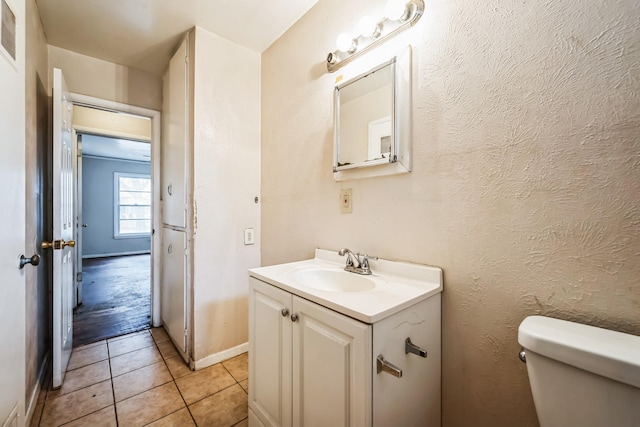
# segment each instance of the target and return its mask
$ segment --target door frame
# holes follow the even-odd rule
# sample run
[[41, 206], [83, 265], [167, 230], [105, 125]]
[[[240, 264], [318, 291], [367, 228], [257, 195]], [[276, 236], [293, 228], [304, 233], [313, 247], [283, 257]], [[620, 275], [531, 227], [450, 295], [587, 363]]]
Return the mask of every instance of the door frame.
[[[152, 223], [151, 246], [151, 323], [153, 327], [161, 326], [160, 287], [160, 261], [159, 257], [161, 252], [161, 229], [162, 225], [161, 218], [160, 199], [161, 129], [161, 112], [159, 111], [75, 93], [71, 92], [71, 97], [74, 105], [120, 113], [131, 114], [151, 119], [151, 162], [152, 190]], [[96, 133], [97, 129], [89, 129], [85, 127], [73, 126], [76, 131], [87, 133]]]

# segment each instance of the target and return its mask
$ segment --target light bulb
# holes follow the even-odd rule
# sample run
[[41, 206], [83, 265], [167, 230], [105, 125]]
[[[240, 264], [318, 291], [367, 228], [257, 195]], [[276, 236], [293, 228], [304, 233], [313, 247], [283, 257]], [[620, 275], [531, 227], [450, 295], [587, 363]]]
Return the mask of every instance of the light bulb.
[[406, 10], [406, 5], [405, 0], [389, 0], [386, 6], [385, 11], [385, 15], [388, 19], [393, 20], [398, 20], [404, 17]]
[[343, 52], [353, 53], [357, 46], [353, 38], [350, 34], [346, 33], [341, 33], [338, 37], [336, 41], [337, 49]]
[[380, 33], [380, 29], [378, 24], [373, 17], [369, 16], [370, 15], [366, 15], [360, 20], [358, 29], [361, 35], [365, 37], [377, 37]]

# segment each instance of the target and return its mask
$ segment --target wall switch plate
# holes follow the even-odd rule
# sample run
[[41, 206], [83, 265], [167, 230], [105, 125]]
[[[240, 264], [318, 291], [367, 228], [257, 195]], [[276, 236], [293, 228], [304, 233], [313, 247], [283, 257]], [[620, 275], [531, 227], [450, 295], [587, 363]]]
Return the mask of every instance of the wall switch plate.
[[244, 231], [244, 245], [253, 245], [255, 242], [254, 229], [252, 228], [245, 228]]
[[340, 200], [341, 212], [344, 213], [352, 213], [352, 189], [342, 189], [340, 193]]

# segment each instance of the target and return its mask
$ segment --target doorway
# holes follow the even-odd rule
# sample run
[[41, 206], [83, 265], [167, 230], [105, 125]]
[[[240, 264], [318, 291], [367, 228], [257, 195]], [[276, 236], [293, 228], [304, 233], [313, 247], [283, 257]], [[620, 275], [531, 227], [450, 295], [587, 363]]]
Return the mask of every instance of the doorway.
[[[74, 347], [158, 325], [157, 285], [158, 275], [153, 273], [158, 263], [154, 261], [159, 243], [153, 234], [159, 220], [159, 149], [160, 116], [158, 112], [73, 94], [74, 110], [74, 129], [78, 143], [77, 169], [77, 203], [76, 210], [78, 247], [76, 301], [74, 312]], [[146, 123], [147, 130], [143, 131], [131, 125], [131, 120]], [[125, 119], [124, 127], [117, 126], [120, 119]]]
[[[151, 320], [151, 276], [150, 272], [151, 234], [151, 196], [152, 192], [150, 140], [136, 140], [84, 133], [77, 133], [77, 143], [80, 148], [77, 171], [79, 220], [82, 229], [77, 247], [80, 256], [78, 260], [79, 282], [77, 289], [77, 305], [74, 311], [74, 347], [148, 328]], [[148, 119], [127, 117], [129, 121], [137, 119], [144, 134], [150, 135], [150, 124]], [[88, 112], [80, 106], [77, 110], [83, 120], [88, 113], [103, 115], [116, 113]], [[119, 117], [114, 117], [111, 123], [119, 123]], [[120, 130], [117, 124], [113, 129]]]

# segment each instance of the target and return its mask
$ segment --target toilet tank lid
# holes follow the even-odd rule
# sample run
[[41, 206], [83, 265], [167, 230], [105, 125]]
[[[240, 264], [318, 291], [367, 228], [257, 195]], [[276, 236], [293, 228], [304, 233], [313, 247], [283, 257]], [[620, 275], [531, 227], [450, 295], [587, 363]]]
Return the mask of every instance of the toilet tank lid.
[[640, 336], [631, 335], [623, 333], [586, 325], [543, 316], [531, 316], [524, 319], [519, 328], [518, 337], [519, 343], [527, 350], [570, 365], [640, 388]]

